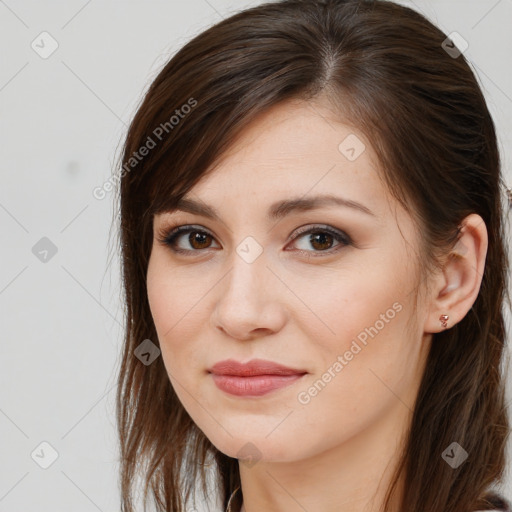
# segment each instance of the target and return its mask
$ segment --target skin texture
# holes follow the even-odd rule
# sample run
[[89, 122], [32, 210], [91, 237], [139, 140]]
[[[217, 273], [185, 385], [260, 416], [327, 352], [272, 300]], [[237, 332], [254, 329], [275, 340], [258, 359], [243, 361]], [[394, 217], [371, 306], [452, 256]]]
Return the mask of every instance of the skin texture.
[[[336, 120], [325, 102], [286, 101], [259, 116], [225, 155], [217, 168], [203, 178], [186, 196], [217, 208], [222, 222], [185, 212], [171, 212], [154, 216], [155, 237], [147, 274], [148, 296], [161, 347], [163, 360], [175, 391], [192, 419], [221, 452], [239, 459], [252, 455], [253, 463], [239, 461], [245, 512], [379, 511], [403, 435], [409, 423], [433, 333], [443, 330], [439, 315], [449, 314], [448, 329], [465, 316], [477, 297], [487, 248], [487, 233], [482, 219], [474, 214], [467, 217], [457, 249], [460, 258], [449, 258], [444, 269], [432, 277], [430, 293], [419, 296], [417, 308], [412, 301], [417, 288], [424, 285], [418, 271], [419, 233], [408, 213], [391, 197], [379, 177], [376, 156], [364, 134]], [[298, 382], [258, 398], [230, 396], [217, 388], [207, 370], [216, 362], [230, 358], [243, 362], [259, 357], [309, 372]], [[294, 212], [278, 221], [266, 219], [267, 209], [274, 201], [327, 193], [363, 203], [375, 216], [337, 205], [312, 211]], [[188, 232], [179, 236], [177, 246], [194, 252], [187, 255], [176, 254], [157, 239], [169, 227], [188, 224], [208, 232], [212, 236], [191, 245]], [[365, 151], [352, 162], [337, 147], [351, 133], [366, 145]], [[249, 235], [265, 250], [250, 264], [237, 253], [237, 247]], [[348, 246], [321, 230], [323, 224], [348, 234], [352, 241]], [[314, 242], [309, 234], [295, 234], [300, 226], [314, 227], [327, 238]], [[373, 327], [373, 333], [358, 350], [352, 342]], [[319, 392], [307, 392], [320, 380]], [[349, 360], [345, 356], [352, 346], [354, 354]]]

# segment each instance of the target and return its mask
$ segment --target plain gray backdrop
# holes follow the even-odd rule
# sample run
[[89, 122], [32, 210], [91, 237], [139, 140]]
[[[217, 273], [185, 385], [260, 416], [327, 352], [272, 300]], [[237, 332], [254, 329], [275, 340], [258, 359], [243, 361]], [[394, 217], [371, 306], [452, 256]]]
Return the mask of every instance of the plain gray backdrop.
[[[114, 412], [115, 376], [122, 344], [122, 314], [119, 259], [112, 247], [113, 192], [100, 201], [93, 196], [93, 190], [109, 179], [125, 131], [145, 90], [171, 55], [200, 31], [236, 11], [262, 2], [216, 0], [160, 1], [81, 0], [40, 2], [0, 0], [0, 38], [2, 47], [0, 73], [0, 138], [2, 142], [0, 204], [1, 247], [0, 300], [2, 338], [0, 346], [0, 512], [68, 511], [83, 512], [119, 510], [118, 459]], [[496, 124], [507, 184], [512, 185], [511, 165], [512, 151], [512, 0], [417, 0], [403, 3], [422, 12], [448, 34], [456, 30], [470, 45], [464, 53], [478, 75]], [[507, 489], [512, 489], [512, 478], [509, 472]]]

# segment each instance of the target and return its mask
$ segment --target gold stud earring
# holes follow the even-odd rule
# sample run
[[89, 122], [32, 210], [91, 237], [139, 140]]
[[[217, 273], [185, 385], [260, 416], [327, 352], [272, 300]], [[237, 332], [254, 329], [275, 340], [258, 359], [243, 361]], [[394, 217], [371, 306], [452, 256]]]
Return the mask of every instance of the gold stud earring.
[[441, 321], [443, 328], [446, 328], [448, 324], [447, 323], [449, 316], [444, 314], [440, 316], [439, 320]]

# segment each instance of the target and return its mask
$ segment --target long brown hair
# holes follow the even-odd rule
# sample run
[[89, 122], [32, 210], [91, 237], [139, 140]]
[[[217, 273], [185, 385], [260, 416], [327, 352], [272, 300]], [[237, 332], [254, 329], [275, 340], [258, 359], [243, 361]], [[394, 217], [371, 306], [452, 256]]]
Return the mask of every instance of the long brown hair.
[[[423, 237], [419, 266], [426, 278], [456, 242], [461, 221], [473, 211], [482, 217], [488, 230], [488, 251], [479, 295], [469, 313], [454, 327], [434, 335], [408, 435], [394, 481], [388, 493], [385, 511], [402, 479], [401, 512], [466, 512], [495, 506], [488, 489], [503, 478], [506, 444], [510, 428], [505, 402], [502, 369], [506, 334], [502, 306], [511, 301], [506, 287], [508, 272], [504, 232], [501, 166], [494, 124], [477, 81], [463, 54], [455, 56], [446, 35], [415, 10], [384, 0], [286, 0], [264, 4], [235, 14], [198, 35], [174, 55], [150, 85], [129, 127], [120, 162], [119, 212], [126, 329], [116, 400], [120, 447], [122, 511], [132, 512], [134, 477], [140, 476], [144, 484], [144, 506], [150, 493], [160, 511], [182, 512], [199, 474], [203, 492], [207, 493], [203, 463], [212, 459], [218, 469], [216, 484], [225, 508], [230, 494], [240, 485], [239, 461], [218, 451], [192, 421], [175, 394], [161, 357], [146, 366], [133, 352], [146, 338], [160, 345], [147, 301], [146, 274], [152, 245], [152, 216], [172, 206], [206, 174], [251, 120], [271, 106], [288, 99], [328, 98], [344, 122], [358, 128], [371, 142], [380, 160], [382, 176], [393, 195], [410, 213]], [[456, 440], [471, 457], [455, 470], [440, 455]]]

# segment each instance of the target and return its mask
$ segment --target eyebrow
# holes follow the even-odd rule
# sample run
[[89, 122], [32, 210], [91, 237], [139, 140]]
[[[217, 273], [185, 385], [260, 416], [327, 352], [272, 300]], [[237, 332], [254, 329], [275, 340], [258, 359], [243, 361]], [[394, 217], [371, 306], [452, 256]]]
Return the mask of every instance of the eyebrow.
[[[353, 209], [372, 216], [377, 217], [371, 210], [362, 204], [355, 201], [340, 197], [328, 194], [305, 198], [302, 197], [278, 201], [272, 204], [267, 213], [267, 220], [279, 220], [293, 212], [300, 211], [308, 211], [330, 206], [339, 206]], [[175, 211], [181, 211], [202, 216], [217, 221], [221, 221], [220, 215], [216, 209], [209, 205], [184, 197], [179, 200], [173, 207], [167, 210], [168, 214]]]

